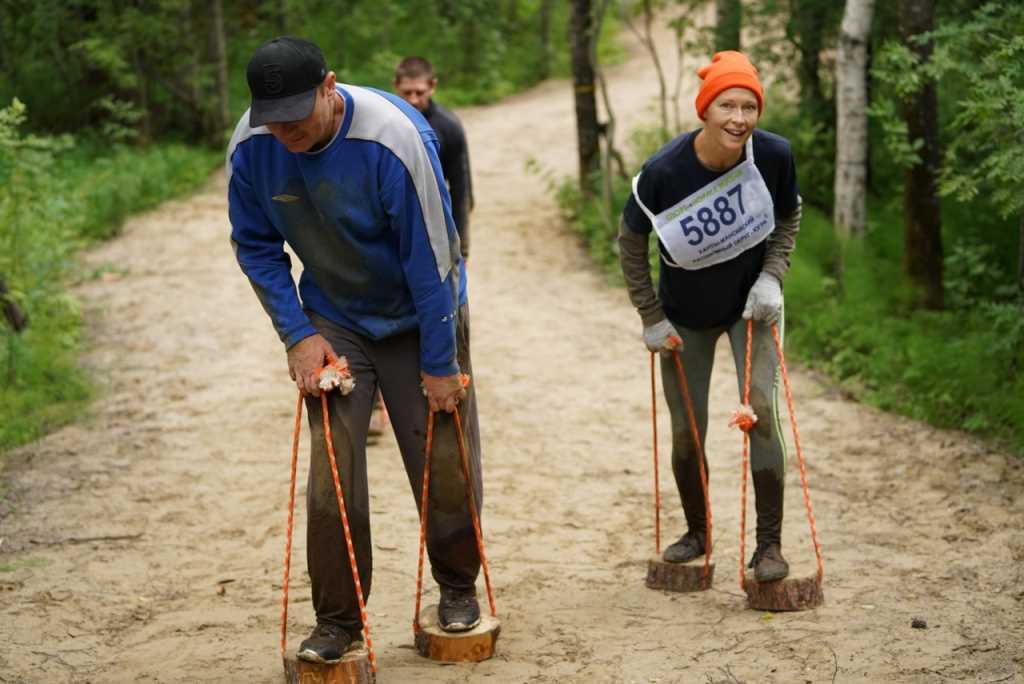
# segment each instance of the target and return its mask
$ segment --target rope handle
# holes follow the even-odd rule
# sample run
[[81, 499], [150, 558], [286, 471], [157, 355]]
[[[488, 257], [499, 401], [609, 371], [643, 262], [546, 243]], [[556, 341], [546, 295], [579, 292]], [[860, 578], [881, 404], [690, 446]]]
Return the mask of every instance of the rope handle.
[[702, 576], [706, 586], [710, 576], [710, 562], [712, 554], [712, 514], [710, 505], [709, 486], [702, 443], [698, 428], [691, 397], [681, 358], [678, 350], [673, 348], [672, 352], [674, 364], [682, 395], [686, 405], [691, 432], [693, 436], [698, 459], [698, 463], [705, 509], [705, 545], [704, 564]]
[[[369, 623], [346, 508], [333, 443], [326, 392], [320, 394], [327, 451], [331, 468], [340, 515], [363, 627], [363, 633], [368, 652], [369, 661], [372, 672], [377, 673], [376, 659], [370, 632]], [[282, 619], [280, 645], [282, 657], [286, 654], [286, 645], [288, 593], [294, 514], [294, 508], [297, 460], [303, 401], [303, 395], [300, 390], [298, 397], [293, 442], [285, 559], [282, 605]], [[332, 359], [332, 364], [337, 360]]]
[[[749, 432], [756, 423], [757, 418], [750, 409], [751, 420], [745, 420], [742, 414], [742, 408], [735, 412], [729, 426], [737, 426], [743, 433], [741, 489], [740, 541], [739, 548], [739, 582], [741, 590], [745, 584], [745, 536], [747, 505], [747, 481], [749, 466]], [[752, 338], [753, 320], [748, 318], [746, 330], [746, 339], [744, 373], [743, 407], [750, 407], [750, 401]]]
[[284, 577], [282, 585], [282, 601], [280, 647], [281, 655], [283, 659], [286, 651], [286, 641], [289, 583], [294, 520], [296, 477], [303, 399], [302, 393], [299, 392], [297, 401], [291, 458], [291, 470], [288, 509], [286, 541], [284, 564]]
[[[805, 464], [797, 424], [791, 387], [785, 362], [781, 338], [777, 324], [772, 323], [771, 330], [783, 380], [791, 426], [798, 459], [803, 496], [816, 558], [816, 574], [819, 584], [823, 578], [823, 562], [809, 490]], [[749, 431], [758, 418], [753, 415], [753, 421], [748, 424], [736, 412], [730, 425], [738, 426], [744, 432], [743, 441], [741, 488], [740, 570], [740, 586], [742, 589], [745, 581], [745, 543], [747, 484]], [[749, 407], [749, 400], [751, 377], [751, 358], [753, 327], [753, 320], [747, 320], [746, 354], [744, 374], [744, 405]]]
[[791, 388], [785, 363], [781, 340], [777, 325], [772, 324], [771, 330], [782, 373], [791, 425], [798, 459], [803, 495], [816, 558], [817, 575], [818, 583], [822, 581], [824, 572], [821, 548], [818, 538], [807, 478], [805, 460], [803, 456], [795, 414]]
[[[707, 474], [704, 465], [704, 457], [694, 411], [680, 355], [677, 349], [682, 340], [673, 336], [670, 341], [675, 342], [671, 350], [682, 397], [685, 403], [699, 461], [699, 467], [706, 518], [705, 531], [705, 557], [702, 578], [706, 583], [710, 575], [710, 561], [712, 550], [712, 517], [709, 498]], [[657, 352], [650, 353], [650, 361], [652, 432], [654, 483], [656, 555], [660, 556], [660, 494], [656, 404], [655, 357]]]
[[660, 498], [658, 442], [657, 431], [655, 363], [656, 352], [651, 351], [650, 356], [651, 413], [652, 419], [653, 470], [654, 508], [654, 520], [656, 555], [660, 557], [661, 553], [660, 534]]
[[422, 583], [428, 516], [430, 465], [432, 446], [434, 418], [434, 411], [428, 412], [423, 480], [421, 491], [420, 516], [420, 533], [416, 587], [415, 606], [413, 625], [414, 634], [418, 634], [420, 630], [419, 618], [421, 605]]
[[[496, 607], [476, 501], [460, 412], [457, 406], [453, 414], [460, 458], [463, 474], [466, 482], [467, 498], [471, 514], [478, 551], [483, 569], [491, 616], [496, 616]], [[432, 453], [433, 439], [434, 411], [429, 411], [428, 416], [424, 464], [424, 472], [420, 511], [420, 536], [415, 605], [413, 625], [414, 633], [419, 633], [421, 628], [419, 619], [422, 593], [422, 582], [429, 504], [429, 489], [430, 461]], [[469, 376], [463, 374], [461, 380], [463, 388], [469, 386]]]

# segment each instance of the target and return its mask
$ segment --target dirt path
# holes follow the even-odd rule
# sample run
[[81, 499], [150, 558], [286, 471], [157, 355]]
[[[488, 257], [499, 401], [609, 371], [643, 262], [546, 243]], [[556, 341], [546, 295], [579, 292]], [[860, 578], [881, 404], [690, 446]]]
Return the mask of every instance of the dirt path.
[[[370, 448], [376, 571], [370, 611], [382, 682], [1024, 682], [1024, 470], [1020, 462], [967, 439], [856, 405], [804, 372], [793, 375], [825, 563], [827, 605], [811, 613], [770, 615], [747, 610], [736, 584], [739, 437], [725, 426], [735, 401], [735, 377], [722, 344], [714, 379], [709, 442], [719, 570], [712, 592], [672, 596], [643, 588], [646, 560], [653, 550], [647, 362], [636, 317], [622, 291], [608, 287], [559, 220], [542, 178], [523, 172], [528, 157], [561, 175], [574, 171], [572, 102], [568, 83], [552, 82], [493, 106], [462, 110], [473, 152], [478, 204], [470, 278], [476, 378], [480, 399], [487, 497], [485, 527], [503, 630], [497, 658], [477, 665], [443, 666], [423, 660], [410, 648], [417, 533], [415, 510], [392, 439]], [[9, 456], [7, 502], [0, 518], [0, 682], [280, 682], [277, 638], [293, 388], [287, 380], [283, 351], [228, 249], [223, 177], [218, 174], [202, 193], [133, 220], [122, 237], [87, 256], [90, 263], [115, 270], [79, 289], [90, 324], [88, 363], [105, 382], [92, 417]], [[646, 60], [639, 55], [609, 74], [623, 131], [648, 118], [656, 83]], [[795, 574], [811, 573], [813, 562], [795, 467], [791, 467], [784, 540]], [[302, 534], [297, 536], [290, 640], [301, 639], [311, 623]], [[681, 533], [681, 514], [671, 487], [665, 480], [666, 538]], [[911, 629], [913, 617], [925, 618], [928, 629]]]

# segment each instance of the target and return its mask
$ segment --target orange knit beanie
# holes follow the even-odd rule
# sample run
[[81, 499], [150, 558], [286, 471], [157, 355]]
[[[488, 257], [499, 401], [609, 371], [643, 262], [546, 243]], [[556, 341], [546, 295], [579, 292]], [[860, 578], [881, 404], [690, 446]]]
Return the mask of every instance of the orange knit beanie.
[[758, 101], [760, 114], [764, 108], [764, 100], [762, 87], [757, 75], [758, 72], [745, 55], [736, 51], [721, 51], [713, 56], [711, 64], [704, 66], [697, 71], [698, 76], [703, 80], [695, 102], [698, 116], [704, 121], [706, 109], [717, 96], [725, 90], [735, 87], [745, 88], [753, 92]]

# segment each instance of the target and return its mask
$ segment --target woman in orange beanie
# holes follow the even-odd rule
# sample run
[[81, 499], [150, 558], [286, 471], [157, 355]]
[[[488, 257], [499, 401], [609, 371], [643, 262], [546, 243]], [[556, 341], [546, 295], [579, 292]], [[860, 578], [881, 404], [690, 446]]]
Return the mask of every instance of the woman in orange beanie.
[[[783, 579], [790, 571], [781, 551], [785, 456], [779, 425], [776, 397], [778, 372], [770, 325], [783, 322], [782, 284], [799, 227], [801, 212], [794, 161], [788, 140], [755, 127], [766, 105], [757, 69], [738, 51], [719, 52], [698, 73], [702, 81], [694, 104], [703, 127], [679, 135], [647, 160], [633, 182], [633, 192], [624, 209], [619, 235], [620, 261], [631, 299], [642, 320], [646, 348], [661, 353], [661, 373], [673, 429], [672, 465], [689, 530], [663, 552], [666, 562], [686, 562], [705, 554], [705, 508], [696, 447], [669, 351], [681, 351], [702, 445], [706, 436], [709, 386], [716, 342], [723, 333], [728, 335], [741, 385], [745, 361], [747, 320], [753, 319], [751, 403], [758, 420], [751, 432], [751, 463], [757, 510], [757, 547], [750, 562], [758, 582]], [[653, 288], [648, 258], [648, 240], [651, 230], [657, 233], [661, 264], [658, 290]]]

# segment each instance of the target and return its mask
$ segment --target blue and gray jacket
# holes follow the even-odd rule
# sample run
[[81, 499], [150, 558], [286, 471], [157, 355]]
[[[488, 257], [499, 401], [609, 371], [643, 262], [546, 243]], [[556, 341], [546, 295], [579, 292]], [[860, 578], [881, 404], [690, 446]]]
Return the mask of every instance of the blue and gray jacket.
[[[345, 102], [344, 118], [333, 141], [314, 153], [291, 153], [263, 127], [249, 128], [249, 112], [242, 116], [229, 143], [226, 166], [232, 243], [239, 263], [287, 348], [316, 332], [304, 310], [310, 310], [343, 327], [376, 340], [419, 328], [422, 371], [440, 376], [456, 373], [455, 310], [467, 300], [464, 266], [439, 159], [436, 133], [422, 116], [400, 98], [378, 90], [341, 84], [336, 87]], [[302, 262], [303, 269], [296, 292], [285, 241]]]

